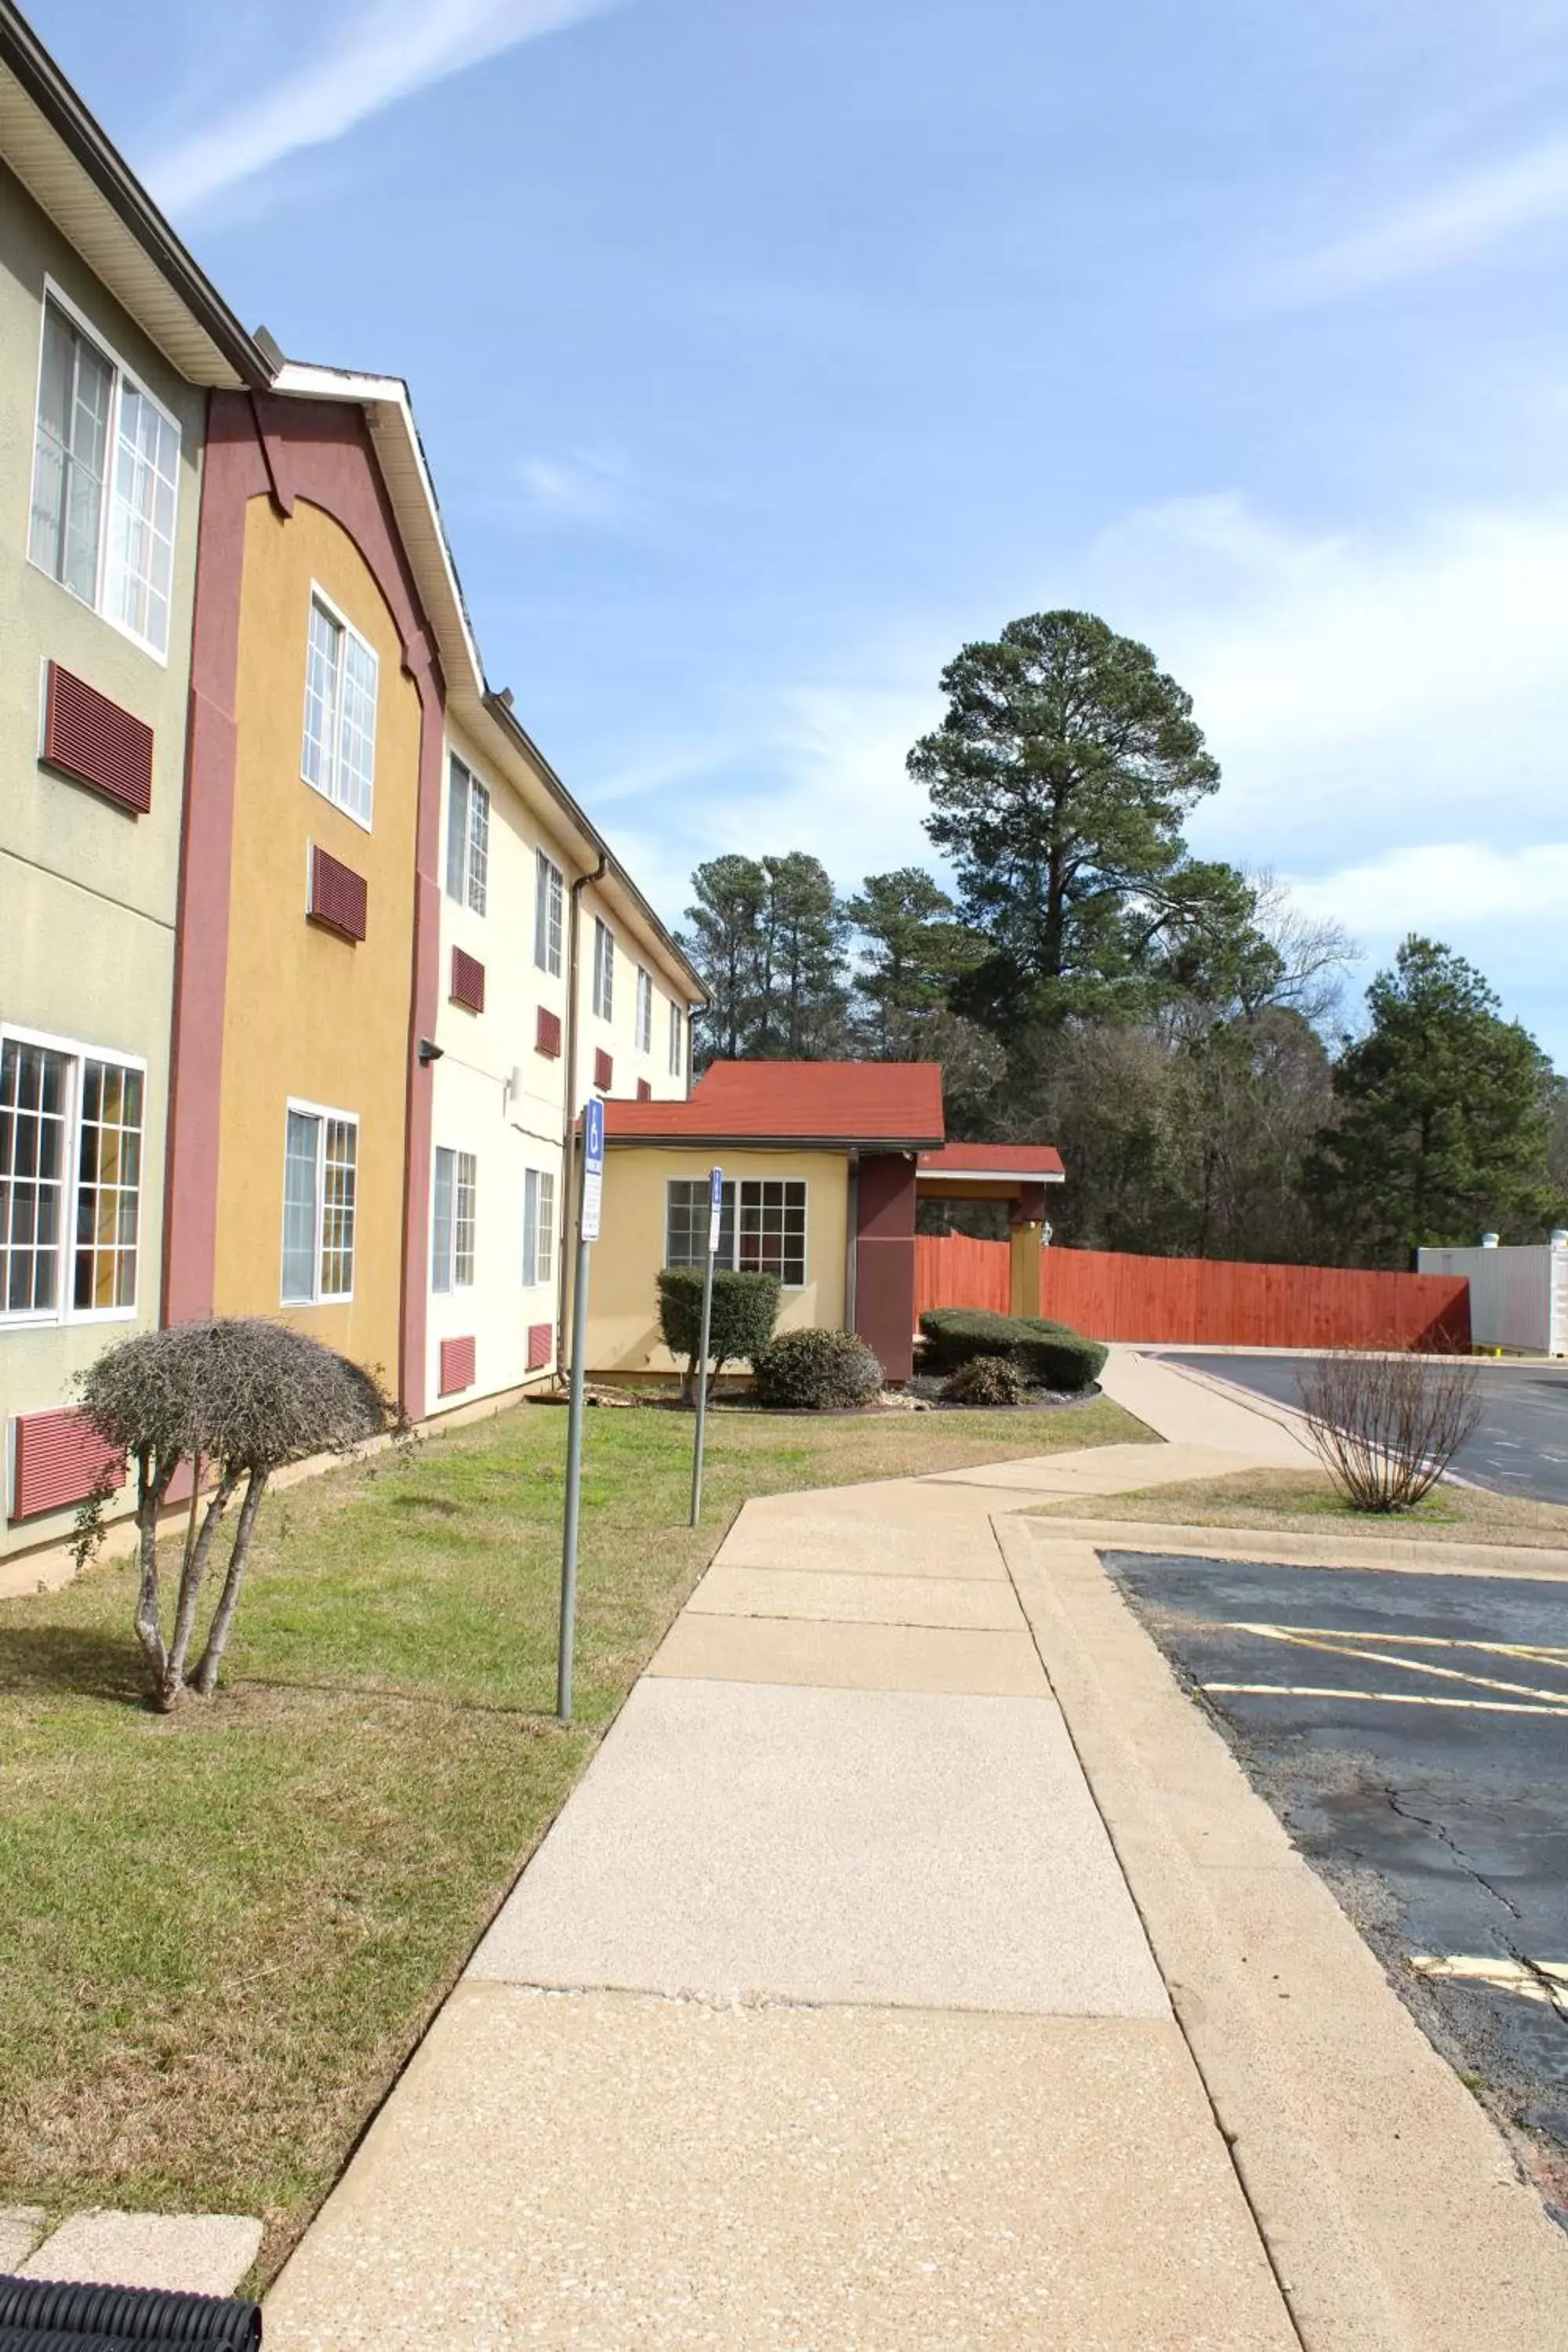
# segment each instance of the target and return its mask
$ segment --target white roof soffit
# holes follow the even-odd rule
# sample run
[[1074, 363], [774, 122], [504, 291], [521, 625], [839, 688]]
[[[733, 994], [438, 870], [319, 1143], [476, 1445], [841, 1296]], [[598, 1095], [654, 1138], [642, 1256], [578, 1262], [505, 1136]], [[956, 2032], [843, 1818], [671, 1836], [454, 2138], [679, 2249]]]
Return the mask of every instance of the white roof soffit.
[[24, 21], [0, 0], [0, 158], [116, 300], [186, 381], [206, 387], [261, 386], [268, 373], [264, 356], [199, 268]]

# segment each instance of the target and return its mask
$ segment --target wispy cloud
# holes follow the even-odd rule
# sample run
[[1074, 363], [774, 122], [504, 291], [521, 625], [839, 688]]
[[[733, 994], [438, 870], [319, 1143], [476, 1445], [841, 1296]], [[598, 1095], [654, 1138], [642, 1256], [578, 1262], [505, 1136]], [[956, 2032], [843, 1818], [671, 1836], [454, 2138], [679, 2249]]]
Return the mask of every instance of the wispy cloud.
[[522, 459], [518, 470], [522, 497], [522, 518], [530, 523], [612, 527], [632, 520], [644, 503], [633, 468], [625, 455], [615, 451], [575, 449], [560, 456], [534, 455]]
[[1467, 930], [1497, 923], [1530, 924], [1568, 917], [1568, 843], [1538, 843], [1509, 852], [1475, 841], [1410, 845], [1325, 876], [1297, 877], [1289, 887], [1303, 907], [1383, 939], [1394, 929], [1447, 935], [1458, 928]]
[[187, 212], [205, 200], [304, 149], [330, 143], [388, 105], [500, 52], [600, 12], [607, 0], [375, 0], [352, 13], [317, 58], [151, 159], [143, 174], [162, 203], [174, 213]]
[[1352, 294], [1468, 261], [1527, 229], [1568, 215], [1568, 138], [1558, 138], [1505, 162], [1464, 174], [1393, 208], [1366, 226], [1322, 247], [1287, 275], [1281, 290], [1300, 299]]

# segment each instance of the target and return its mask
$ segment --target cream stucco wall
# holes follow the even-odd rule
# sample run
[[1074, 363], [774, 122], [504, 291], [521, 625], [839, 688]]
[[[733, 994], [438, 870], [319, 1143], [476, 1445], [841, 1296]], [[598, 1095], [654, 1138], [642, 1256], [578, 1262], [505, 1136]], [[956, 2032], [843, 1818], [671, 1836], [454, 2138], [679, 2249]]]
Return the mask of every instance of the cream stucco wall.
[[[433, 1411], [516, 1385], [528, 1379], [527, 1347], [529, 1326], [557, 1323], [559, 1235], [551, 1281], [525, 1287], [521, 1280], [524, 1178], [531, 1168], [554, 1175], [556, 1226], [561, 1220], [564, 1062], [537, 1050], [540, 1005], [564, 1020], [566, 982], [536, 968], [533, 958], [536, 855], [541, 846], [571, 874], [570, 859], [466, 734], [453, 727], [447, 744], [490, 795], [487, 903], [482, 916], [446, 892], [449, 807], [444, 772], [440, 853], [440, 1003], [435, 1037], [444, 1055], [433, 1070], [433, 1147], [471, 1152], [477, 1162], [475, 1283], [428, 1298], [426, 1394]], [[474, 1387], [447, 1399], [439, 1396], [439, 1355], [442, 1340], [464, 1335], [476, 1339]], [[475, 957], [485, 969], [485, 1010], [477, 1015], [448, 1000], [453, 946]], [[507, 1082], [515, 1069], [522, 1080], [515, 1091]], [[555, 1369], [553, 1342], [544, 1378]], [[422, 1277], [430, 1280], [428, 1245]]]
[[[258, 497], [247, 508], [237, 707], [237, 731], [222, 1092], [215, 1306], [219, 1314], [279, 1315], [396, 1382], [399, 1357], [414, 881], [421, 716], [417, 688], [402, 669], [398, 630], [363, 556], [340, 524], [302, 499], [287, 520]], [[343, 1303], [280, 1307], [282, 1211], [287, 1109], [290, 1099], [358, 1116], [358, 1187], [353, 1298]], [[379, 667], [372, 826], [368, 831], [305, 782], [300, 774], [309, 612], [314, 583], [376, 650]], [[368, 881], [367, 938], [353, 945], [306, 921], [308, 856], [314, 842]]]
[[[137, 1305], [124, 1318], [19, 1326], [0, 1318], [0, 1423], [68, 1401], [70, 1375], [126, 1330], [158, 1320], [165, 1121], [193, 586], [206, 394], [182, 380], [115, 303], [16, 180], [0, 165], [0, 1023], [142, 1058], [147, 1065]], [[179, 421], [181, 453], [169, 656], [162, 662], [27, 562], [37, 394], [46, 279], [52, 279], [114, 354]], [[51, 657], [152, 727], [154, 750], [152, 812], [136, 817], [39, 765], [43, 668]], [[0, 1553], [56, 1539], [70, 1523], [68, 1512], [10, 1526], [0, 1517]]]
[[[595, 1089], [595, 1050], [607, 1050], [613, 1057], [613, 1083], [606, 1092], [612, 1098], [635, 1098], [639, 1080], [647, 1081], [653, 1099], [683, 1099], [688, 1092], [689, 1031], [683, 1026], [682, 1067], [679, 1074], [669, 1071], [668, 1008], [674, 993], [654, 958], [642, 947], [598, 886], [589, 883], [583, 891], [579, 958], [579, 1081], [584, 1096]], [[611, 1018], [607, 1022], [593, 1010], [595, 919], [606, 922], [615, 942]], [[636, 1032], [637, 972], [639, 967], [648, 971], [652, 983], [652, 1017], [649, 1050], [645, 1053], [637, 1046]]]
[[848, 1205], [848, 1164], [843, 1152], [611, 1146], [606, 1155], [601, 1238], [593, 1249], [590, 1276], [587, 1364], [592, 1373], [669, 1371], [677, 1367], [658, 1336], [656, 1278], [665, 1261], [667, 1184], [676, 1179], [705, 1180], [713, 1162], [721, 1163], [726, 1181], [755, 1178], [806, 1181], [806, 1284], [783, 1292], [777, 1328], [842, 1328], [845, 1319]]
[[[571, 885], [587, 864], [586, 844], [549, 821], [547, 794], [520, 789], [460, 723], [450, 720], [447, 744], [491, 796], [486, 904], [482, 914], [447, 892], [450, 766], [443, 770], [440, 856], [440, 1005], [435, 1034], [443, 1055], [433, 1069], [433, 1148], [472, 1152], [478, 1167], [474, 1284], [428, 1297], [427, 1392], [434, 1411], [553, 1374], [556, 1360], [529, 1374], [527, 1357], [530, 1327], [559, 1328], [563, 1223], [570, 1222], [563, 1152], [569, 1076], [565, 1053], [551, 1057], [537, 1048], [540, 1007], [556, 1015], [567, 1044]], [[684, 1015], [682, 1070], [669, 1071], [668, 1010], [673, 992], [655, 954], [591, 882], [580, 892], [579, 1006], [575, 1055], [578, 1102], [594, 1090], [595, 1046], [614, 1055], [613, 1096], [631, 1098], [644, 1077], [657, 1098], [683, 1098], [687, 1091]], [[531, 1168], [554, 1174], [557, 1232], [552, 1280], [526, 1287], [521, 1283], [524, 1177]], [[542, 848], [563, 873], [562, 973], [552, 976], [535, 961], [536, 856]], [[592, 1009], [594, 917], [609, 921], [616, 943], [612, 1019], [607, 1024]], [[438, 1391], [442, 1340], [470, 1336], [475, 1339], [474, 1387], [443, 1399]], [[453, 947], [477, 958], [485, 970], [485, 1009], [478, 1015], [449, 1001]], [[651, 1050], [641, 1054], [636, 1040], [636, 973], [639, 964], [649, 971], [654, 990]], [[506, 1083], [515, 1069], [522, 1081], [515, 1090]]]

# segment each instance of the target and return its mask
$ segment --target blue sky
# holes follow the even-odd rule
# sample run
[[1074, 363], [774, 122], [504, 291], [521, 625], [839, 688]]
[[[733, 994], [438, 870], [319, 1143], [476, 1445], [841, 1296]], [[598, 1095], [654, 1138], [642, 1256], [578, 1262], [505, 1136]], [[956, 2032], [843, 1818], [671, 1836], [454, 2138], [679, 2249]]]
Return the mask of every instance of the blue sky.
[[721, 850], [814, 849], [843, 882], [929, 854], [902, 755], [940, 711], [937, 672], [959, 645], [1029, 609], [1078, 604], [1146, 640], [1193, 694], [1226, 780], [1193, 829], [1203, 851], [1275, 868], [1382, 958], [1406, 928], [1425, 928], [1469, 953], [1560, 1061], [1568, 1065], [1568, 0], [1102, 1], [1093, 9], [1041, 0], [30, 0], [34, 22], [246, 320], [266, 323], [290, 353], [408, 377], [489, 673], [673, 920], [693, 862]]

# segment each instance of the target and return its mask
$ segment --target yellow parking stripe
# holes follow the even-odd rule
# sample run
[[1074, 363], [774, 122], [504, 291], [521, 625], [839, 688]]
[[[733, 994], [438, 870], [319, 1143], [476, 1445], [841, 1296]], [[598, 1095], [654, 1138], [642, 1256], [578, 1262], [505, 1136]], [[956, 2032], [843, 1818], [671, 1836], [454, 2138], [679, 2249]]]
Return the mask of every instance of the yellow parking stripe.
[[1283, 1685], [1275, 1684], [1214, 1681], [1198, 1685], [1206, 1694], [1344, 1701], [1356, 1700], [1399, 1706], [1415, 1706], [1568, 1719], [1568, 1697], [1554, 1705], [1468, 1698], [1436, 1693], [1347, 1689], [1331, 1685]]
[[[1541, 1687], [1438, 1664], [1428, 1659], [1402, 1656], [1397, 1652], [1364, 1646], [1370, 1640], [1402, 1640], [1406, 1637], [1362, 1635], [1350, 1639], [1329, 1631], [1240, 1622], [1220, 1628], [1360, 1662], [1380, 1664], [1394, 1669], [1459, 1683], [1475, 1689], [1497, 1691], [1540, 1702], [1568, 1704], [1568, 1691]], [[1430, 1637], [1412, 1636], [1409, 1641], [1427, 1647]]]

